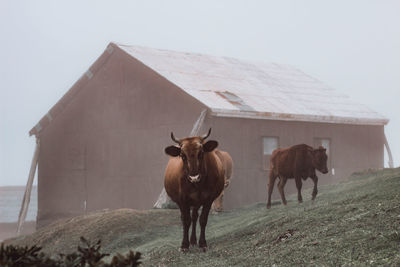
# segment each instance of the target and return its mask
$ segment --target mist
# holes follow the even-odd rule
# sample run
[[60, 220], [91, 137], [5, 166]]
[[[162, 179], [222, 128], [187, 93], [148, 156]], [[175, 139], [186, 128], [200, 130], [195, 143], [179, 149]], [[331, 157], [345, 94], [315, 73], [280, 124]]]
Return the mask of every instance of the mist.
[[117, 3], [106, 1], [65, 2], [43, 1], [0, 1], [0, 8], [0, 102], [0, 123], [2, 127], [0, 142], [0, 185], [22, 185], [26, 183], [35, 143], [34, 137], [29, 137], [28, 132], [68, 90], [101, 54], [109, 42], [237, 58], [255, 61], [272, 62], [293, 65], [340, 92], [349, 96], [355, 101], [366, 105], [390, 119], [385, 131], [393, 154], [395, 167], [400, 165], [400, 124], [398, 100], [400, 96], [399, 72], [400, 68], [400, 19], [398, 12], [400, 5], [399, 1], [337, 1], [328, 3], [319, 1], [250, 1], [200, 1], [121, 1]]

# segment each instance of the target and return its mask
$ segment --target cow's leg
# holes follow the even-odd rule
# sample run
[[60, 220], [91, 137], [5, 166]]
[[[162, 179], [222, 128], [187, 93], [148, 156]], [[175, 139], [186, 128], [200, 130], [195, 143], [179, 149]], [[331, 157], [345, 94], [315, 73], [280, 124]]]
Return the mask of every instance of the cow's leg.
[[298, 202], [301, 203], [303, 202], [301, 193], [302, 185], [301, 177], [296, 177], [295, 180], [298, 193]]
[[188, 250], [189, 246], [189, 242], [188, 233], [190, 226], [191, 222], [190, 213], [190, 206], [185, 205], [181, 206], [183, 205], [180, 206], [182, 225], [183, 223], [183, 237], [181, 245], [181, 249], [184, 253], [185, 252]]
[[190, 240], [190, 244], [193, 245], [197, 245], [196, 231], [196, 227], [198, 216], [198, 212], [199, 206], [195, 207], [193, 207], [192, 212], [192, 230]]
[[224, 191], [222, 191], [220, 195], [215, 199], [212, 205], [212, 210], [218, 212], [222, 211], [223, 207], [223, 199]]
[[281, 195], [282, 203], [285, 205], [287, 205], [287, 203], [284, 192], [284, 187], [286, 183], [287, 179], [286, 177], [280, 177], [280, 179], [278, 183], [278, 187], [280, 195]]
[[203, 251], [205, 251], [207, 247], [207, 245], [205, 237], [205, 229], [207, 224], [209, 212], [211, 207], [212, 202], [210, 202], [203, 205], [202, 212], [200, 216], [200, 221], [199, 219], [201, 229], [199, 241], [199, 247], [203, 249]]
[[266, 206], [268, 210], [271, 206], [271, 197], [273, 190], [275, 182], [275, 181], [277, 177], [272, 170], [271, 170], [269, 174], [268, 189], [267, 204]]
[[215, 211], [216, 212], [221, 212], [223, 209], [223, 203], [224, 191], [228, 186], [230, 182], [230, 178], [227, 178], [226, 175], [224, 179], [225, 181], [224, 186], [224, 190], [222, 190], [221, 194], [215, 199], [212, 205], [211, 210]]
[[312, 200], [314, 200], [318, 192], [317, 187], [318, 181], [318, 177], [315, 175], [310, 178], [313, 180], [314, 183], [314, 186], [312, 194]]

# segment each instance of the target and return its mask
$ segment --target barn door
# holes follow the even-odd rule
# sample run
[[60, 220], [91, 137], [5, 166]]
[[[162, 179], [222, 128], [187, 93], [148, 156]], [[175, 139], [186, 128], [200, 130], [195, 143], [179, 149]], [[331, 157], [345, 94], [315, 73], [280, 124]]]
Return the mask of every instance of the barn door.
[[68, 178], [66, 178], [70, 187], [69, 200], [70, 205], [68, 208], [71, 212], [76, 213], [85, 213], [87, 206], [87, 186], [86, 173], [87, 169], [86, 162], [86, 155], [87, 153], [86, 146], [81, 139], [77, 138], [77, 141], [73, 143], [70, 143], [66, 149], [65, 160], [64, 159], [65, 168], [65, 172], [68, 174]]

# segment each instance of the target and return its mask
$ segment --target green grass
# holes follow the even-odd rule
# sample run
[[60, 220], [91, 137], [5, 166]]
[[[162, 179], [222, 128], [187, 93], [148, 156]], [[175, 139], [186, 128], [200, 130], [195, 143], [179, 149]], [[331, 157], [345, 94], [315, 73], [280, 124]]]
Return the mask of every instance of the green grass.
[[280, 201], [273, 203], [271, 209], [267, 210], [264, 202], [216, 215], [210, 215], [206, 233], [209, 249], [205, 253], [197, 248], [190, 248], [189, 253], [183, 253], [178, 250], [182, 236], [178, 210], [161, 210], [139, 211], [129, 210], [105, 211], [58, 222], [31, 235], [12, 240], [11, 244], [30, 245], [37, 244], [43, 247], [43, 251], [52, 254], [69, 251], [76, 248], [80, 234], [91, 240], [102, 239], [102, 247], [106, 253], [125, 253], [130, 249], [141, 252], [145, 266], [321, 266], [352, 266], [379, 265], [400, 266], [400, 169], [386, 169], [377, 171], [369, 171], [355, 174], [342, 183], [320, 187], [318, 197], [313, 205], [310, 199], [311, 191], [303, 191], [305, 198], [303, 204], [298, 204], [296, 195], [290, 196], [288, 206], [281, 205]]

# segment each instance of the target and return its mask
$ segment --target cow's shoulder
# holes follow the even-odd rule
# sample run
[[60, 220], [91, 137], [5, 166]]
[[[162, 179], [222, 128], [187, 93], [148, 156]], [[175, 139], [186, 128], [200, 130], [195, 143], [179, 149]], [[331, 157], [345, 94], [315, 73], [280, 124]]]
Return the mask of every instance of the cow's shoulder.
[[289, 150], [289, 148], [278, 148], [274, 150], [271, 155], [271, 158], [274, 158], [280, 155], [288, 152]]

